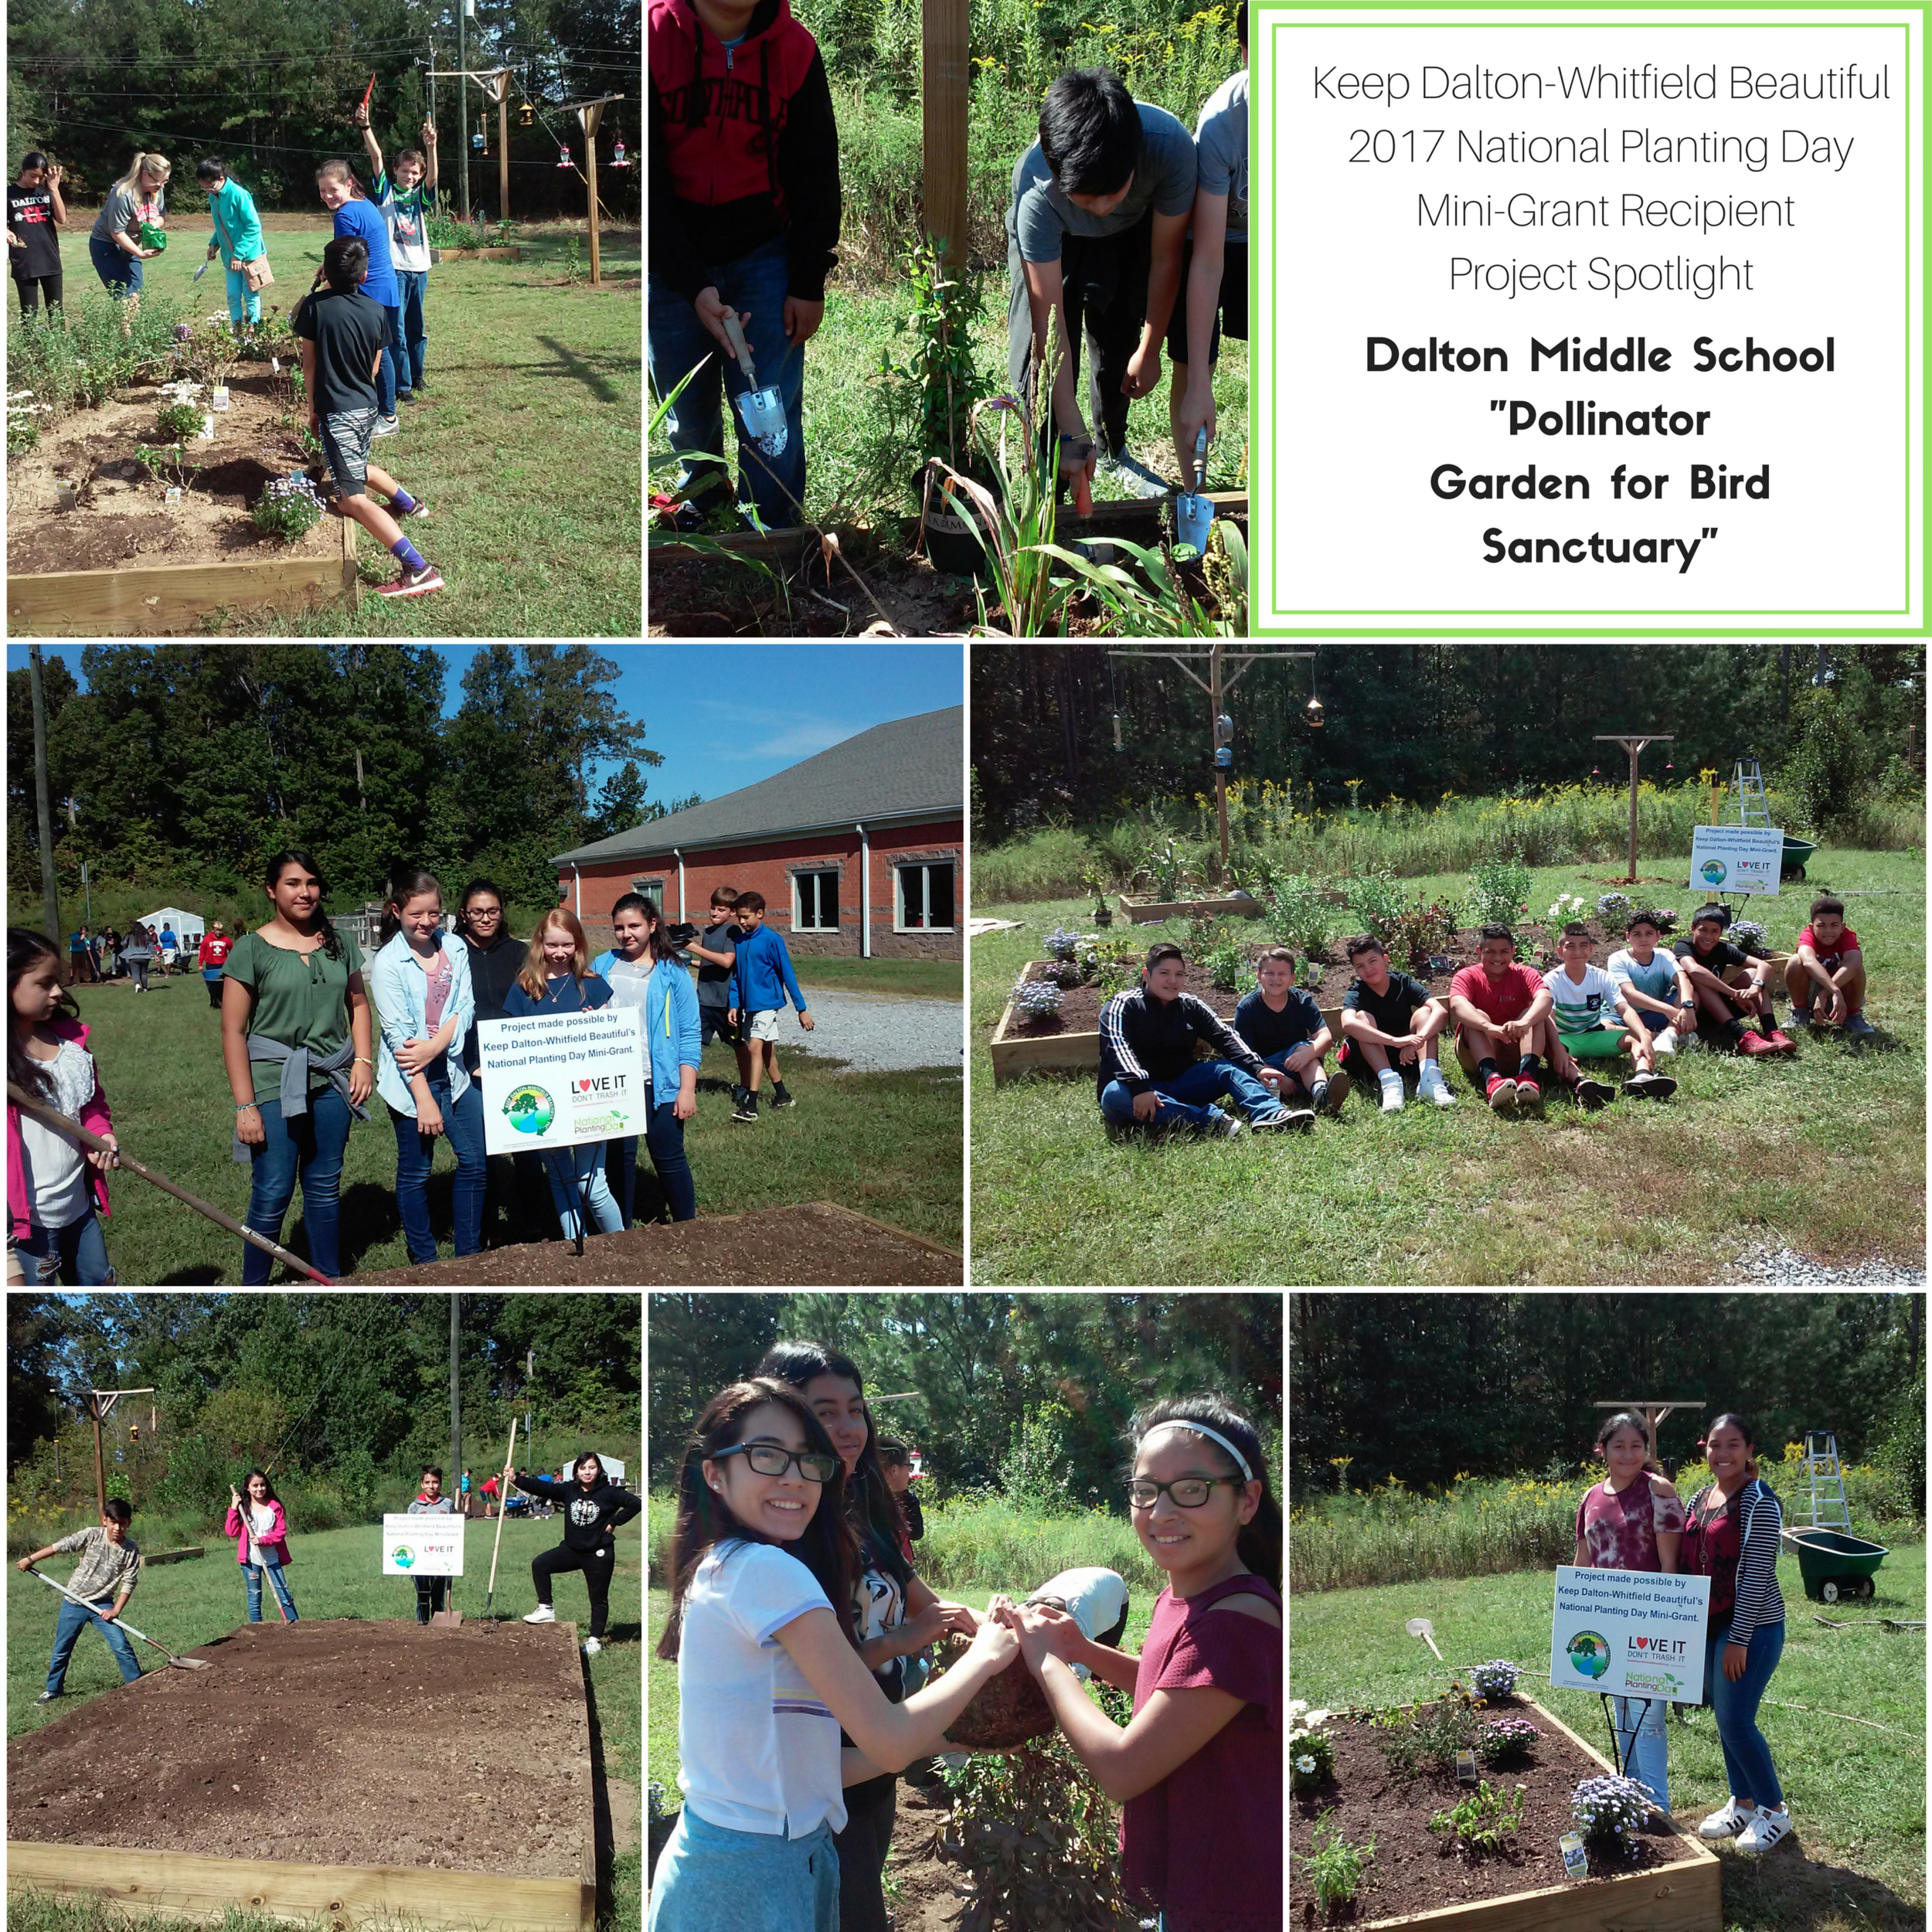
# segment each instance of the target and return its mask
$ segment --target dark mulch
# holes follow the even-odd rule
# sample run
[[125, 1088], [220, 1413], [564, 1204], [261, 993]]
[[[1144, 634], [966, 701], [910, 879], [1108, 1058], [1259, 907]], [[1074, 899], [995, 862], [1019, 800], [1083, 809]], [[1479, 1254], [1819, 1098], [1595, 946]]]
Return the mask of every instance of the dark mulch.
[[[1512, 1851], [1475, 1860], [1460, 1851], [1446, 1851], [1448, 1832], [1431, 1833], [1428, 1821], [1473, 1788], [1427, 1770], [1407, 1781], [1393, 1776], [1369, 1725], [1337, 1721], [1328, 1727], [1335, 1751], [1335, 1777], [1313, 1791], [1294, 1794], [1290, 1823], [1291, 1913], [1296, 1926], [1370, 1922], [1567, 1883], [1578, 1885], [1688, 1860], [1693, 1852], [1655, 1819], [1627, 1855], [1590, 1855], [1590, 1879], [1566, 1879], [1559, 1840], [1574, 1827], [1570, 1801], [1579, 1781], [1607, 1774], [1607, 1766], [1589, 1759], [1526, 1699], [1495, 1699], [1490, 1709], [1526, 1715], [1543, 1734], [1523, 1764], [1508, 1770], [1485, 1769], [1481, 1774], [1505, 1791], [1519, 1784], [1526, 1788], [1522, 1818]], [[1357, 1845], [1373, 1836], [1376, 1849], [1365, 1890], [1352, 1906], [1323, 1920], [1300, 1857], [1310, 1853], [1317, 1821], [1332, 1812], [1327, 1822]]]

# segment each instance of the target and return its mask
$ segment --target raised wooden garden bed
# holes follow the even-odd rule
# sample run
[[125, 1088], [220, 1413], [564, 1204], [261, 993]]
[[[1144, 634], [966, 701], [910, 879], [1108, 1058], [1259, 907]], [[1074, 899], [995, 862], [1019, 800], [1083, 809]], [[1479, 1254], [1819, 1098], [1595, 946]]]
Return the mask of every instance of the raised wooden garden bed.
[[520, 263], [522, 251], [519, 245], [480, 248], [431, 249], [430, 257], [433, 265], [439, 265], [446, 262], [468, 260], [507, 260]]
[[1264, 901], [1243, 896], [1200, 899], [1172, 902], [1132, 899], [1122, 893], [1117, 902], [1121, 915], [1132, 923], [1155, 923], [1179, 917], [1233, 916], [1253, 918], [1261, 917], [1267, 908]]

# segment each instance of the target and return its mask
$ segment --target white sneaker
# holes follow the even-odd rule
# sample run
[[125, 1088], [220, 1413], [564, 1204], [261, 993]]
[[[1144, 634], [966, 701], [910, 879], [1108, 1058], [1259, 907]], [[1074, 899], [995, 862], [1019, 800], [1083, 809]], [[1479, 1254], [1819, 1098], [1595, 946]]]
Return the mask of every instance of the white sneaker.
[[1380, 1090], [1380, 1111], [1386, 1114], [1401, 1111], [1404, 1104], [1401, 1078], [1390, 1069], [1378, 1076]]
[[581, 1648], [585, 1654], [594, 1655], [600, 1653], [603, 1646], [600, 1640], [594, 1636], [586, 1639]]
[[1706, 1840], [1716, 1841], [1739, 1835], [1757, 1816], [1756, 1807], [1740, 1808], [1734, 1798], [1728, 1797], [1723, 1808], [1703, 1820], [1698, 1828], [1699, 1835]]
[[1737, 1838], [1737, 1849], [1745, 1854], [1760, 1854], [1769, 1850], [1791, 1831], [1792, 1823], [1787, 1808], [1781, 1807], [1774, 1810], [1759, 1807]]
[[1444, 1077], [1437, 1068], [1432, 1079], [1426, 1071], [1420, 1079], [1420, 1091], [1437, 1107], [1450, 1107], [1458, 1104], [1455, 1096], [1449, 1090]]
[[526, 1614], [522, 1621], [531, 1624], [551, 1623], [556, 1621], [553, 1609], [550, 1605], [539, 1604], [533, 1611]]
[[1652, 1035], [1653, 1049], [1658, 1053], [1675, 1054], [1678, 1049], [1676, 1042], [1677, 1036], [1674, 1029], [1667, 1027]]

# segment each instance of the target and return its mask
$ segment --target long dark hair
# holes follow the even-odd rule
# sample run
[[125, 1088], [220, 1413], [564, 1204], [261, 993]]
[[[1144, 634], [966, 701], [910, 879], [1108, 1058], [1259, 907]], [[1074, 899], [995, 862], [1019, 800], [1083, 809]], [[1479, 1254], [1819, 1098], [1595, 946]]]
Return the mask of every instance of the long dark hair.
[[[782, 1551], [803, 1563], [823, 1589], [840, 1628], [856, 1651], [853, 1597], [859, 1572], [858, 1542], [845, 1517], [843, 1469], [823, 1426], [796, 1391], [781, 1381], [757, 1377], [727, 1386], [705, 1406], [689, 1440], [679, 1480], [679, 1507], [672, 1549], [672, 1600], [669, 1619], [655, 1654], [672, 1660], [679, 1655], [683, 1605], [697, 1566], [712, 1547], [731, 1541], [761, 1543]], [[747, 1417], [766, 1404], [782, 1406], [801, 1423], [808, 1451], [831, 1457], [838, 1465], [801, 1536], [792, 1543], [779, 1541], [740, 1523], [720, 1494], [714, 1493], [703, 1479], [702, 1463], [741, 1440]]]
[[1665, 1474], [1650, 1444], [1649, 1433], [1643, 1418], [1630, 1411], [1621, 1411], [1614, 1414], [1602, 1425], [1595, 1440], [1598, 1450], [1603, 1449], [1611, 1436], [1625, 1428], [1633, 1428], [1645, 1439], [1646, 1451], [1643, 1469], [1661, 1476]]
[[[1281, 1583], [1282, 1518], [1258, 1433], [1253, 1424], [1223, 1398], [1214, 1393], [1203, 1393], [1158, 1401], [1134, 1413], [1128, 1428], [1130, 1461], [1145, 1437], [1163, 1423], [1203, 1423], [1235, 1444], [1262, 1488], [1254, 1518], [1237, 1530], [1236, 1552], [1249, 1571], [1265, 1578], [1279, 1592]], [[1230, 1476], [1240, 1478], [1240, 1471], [1218, 1443], [1202, 1437], [1205, 1449]]]
[[587, 1459], [597, 1464], [598, 1474], [594, 1488], [605, 1486], [611, 1481], [600, 1456], [594, 1451], [587, 1450], [579, 1453], [573, 1459], [570, 1465], [570, 1481], [580, 1484], [579, 1471], [581, 1463]]
[[1709, 1437], [1726, 1425], [1735, 1427], [1743, 1437], [1746, 1448], [1745, 1474], [1747, 1480], [1756, 1480], [1761, 1472], [1757, 1452], [1758, 1444], [1757, 1431], [1743, 1417], [1733, 1412], [1725, 1412], [1716, 1417], [1708, 1425], [1704, 1437], [1697, 1445], [1701, 1451], [1706, 1447]]
[[264, 1501], [272, 1502], [279, 1501], [270, 1480], [264, 1469], [256, 1468], [250, 1470], [239, 1486], [244, 1505], [250, 1501], [248, 1485], [255, 1477], [260, 1476], [265, 1485]]
[[501, 914], [497, 933], [499, 940], [508, 934], [508, 906], [502, 889], [492, 880], [480, 876], [471, 879], [464, 887], [459, 900], [456, 924], [457, 931], [472, 945], [478, 943], [469, 925], [469, 902], [478, 893], [488, 893], [496, 900]]
[[29, 1094], [52, 1103], [56, 1094], [48, 1064], [36, 1060], [26, 1050], [24, 1031], [15, 1022], [11, 997], [21, 978], [41, 959], [51, 960], [63, 984], [58, 1013], [70, 1019], [78, 1019], [80, 1008], [65, 980], [66, 968], [58, 948], [43, 934], [34, 930], [10, 926], [8, 929], [9, 1023], [7, 1031], [7, 1079]]
[[[903, 1590], [913, 1572], [903, 1556], [900, 1539], [904, 1519], [896, 1498], [887, 1484], [878, 1454], [876, 1430], [868, 1406], [866, 1443], [845, 1492], [845, 1507], [854, 1530], [870, 1545], [869, 1553], [879, 1568], [889, 1573]], [[811, 1379], [828, 1374], [851, 1380], [863, 1396], [864, 1383], [858, 1366], [849, 1356], [813, 1342], [779, 1342], [765, 1352], [753, 1373], [775, 1378], [801, 1391]]]
[[677, 953], [667, 940], [662, 913], [657, 904], [641, 893], [628, 893], [619, 898], [613, 906], [611, 915], [614, 923], [617, 912], [628, 909], [642, 911], [649, 927], [645, 941], [645, 953], [655, 964], [677, 963]]
[[415, 896], [434, 892], [440, 901], [442, 888], [434, 875], [420, 867], [400, 863], [392, 867], [386, 880], [383, 908], [379, 924], [378, 944], [386, 945], [400, 930], [400, 909]]
[[287, 867], [295, 865], [315, 878], [318, 889], [318, 902], [315, 917], [323, 939], [322, 951], [332, 960], [341, 960], [344, 956], [340, 937], [320, 902], [326, 897], [329, 888], [323, 872], [304, 849], [291, 848], [276, 853], [267, 862], [264, 885], [271, 893]]

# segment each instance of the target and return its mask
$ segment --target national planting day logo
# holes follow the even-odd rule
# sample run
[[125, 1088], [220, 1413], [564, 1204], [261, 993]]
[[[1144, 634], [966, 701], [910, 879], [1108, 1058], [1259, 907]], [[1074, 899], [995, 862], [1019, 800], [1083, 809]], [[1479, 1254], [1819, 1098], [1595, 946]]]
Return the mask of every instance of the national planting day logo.
[[1565, 1648], [1573, 1668], [1580, 1673], [1594, 1680], [1605, 1674], [1611, 1661], [1610, 1648], [1606, 1639], [1597, 1632], [1585, 1631], [1574, 1634]]
[[514, 1128], [521, 1132], [537, 1136], [546, 1131], [555, 1118], [556, 1107], [551, 1096], [541, 1086], [526, 1083], [514, 1088], [504, 1103], [503, 1111]]
[[1702, 876], [1709, 885], [1714, 887], [1722, 883], [1726, 876], [1726, 867], [1722, 860], [1713, 856], [1705, 860], [1700, 869]]

